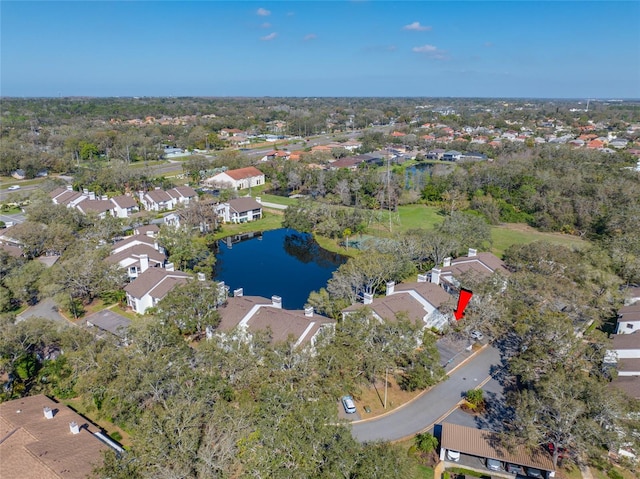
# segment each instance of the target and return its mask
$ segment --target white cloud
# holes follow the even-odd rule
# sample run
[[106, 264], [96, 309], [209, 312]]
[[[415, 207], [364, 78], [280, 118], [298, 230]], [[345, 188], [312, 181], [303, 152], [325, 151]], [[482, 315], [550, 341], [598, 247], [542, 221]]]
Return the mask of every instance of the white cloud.
[[275, 32], [274, 32], [260, 38], [263, 41], [270, 41], [276, 38], [278, 34]]
[[261, 28], [270, 28], [272, 25], [270, 23], [266, 22], [261, 25]]
[[312, 33], [305, 35], [303, 39], [306, 41], [312, 40], [317, 38], [317, 35], [313, 33]]
[[429, 31], [433, 28], [430, 26], [425, 26], [420, 24], [420, 22], [414, 22], [412, 23], [404, 26], [402, 30], [419, 31]]
[[412, 51], [418, 53], [432, 53], [438, 51], [437, 47], [430, 45], [427, 45], [429, 44], [421, 46], [413, 47]]
[[437, 48], [436, 46], [427, 44], [426, 45], [413, 47], [412, 50], [413, 52], [421, 54], [429, 58], [439, 60], [445, 60], [448, 58], [446, 52]]
[[263, 8], [259, 8], [256, 12], [257, 15], [262, 16], [269, 16], [271, 13], [272, 12], [268, 10]]

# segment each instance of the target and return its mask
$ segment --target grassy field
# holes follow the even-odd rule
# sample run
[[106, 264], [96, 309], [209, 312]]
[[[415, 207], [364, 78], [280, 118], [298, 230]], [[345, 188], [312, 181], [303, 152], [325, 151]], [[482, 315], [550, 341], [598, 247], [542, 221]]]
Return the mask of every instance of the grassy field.
[[[440, 214], [438, 206], [408, 205], [400, 206], [397, 212], [391, 212], [391, 230], [389, 230], [389, 213], [385, 211], [377, 212], [377, 222], [368, 233], [389, 237], [399, 232], [405, 232], [412, 229], [431, 229], [444, 221], [444, 216]], [[491, 227], [492, 241], [492, 252], [500, 257], [509, 246], [516, 244], [524, 244], [543, 240], [566, 246], [576, 247], [585, 244], [585, 241], [577, 237], [558, 233], [550, 233], [540, 232], [525, 224], [504, 224]]]

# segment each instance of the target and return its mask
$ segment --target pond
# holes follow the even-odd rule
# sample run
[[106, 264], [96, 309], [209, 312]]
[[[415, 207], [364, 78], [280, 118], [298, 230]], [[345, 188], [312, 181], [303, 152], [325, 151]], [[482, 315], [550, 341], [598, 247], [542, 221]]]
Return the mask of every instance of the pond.
[[282, 298], [283, 307], [287, 309], [302, 309], [310, 293], [324, 287], [336, 269], [346, 261], [346, 257], [323, 249], [317, 244], [311, 235], [290, 229], [280, 229], [259, 233], [253, 233], [228, 237], [218, 242], [214, 278], [218, 281], [224, 281], [231, 291], [242, 287], [244, 296], [261, 296], [267, 298], [276, 295]]

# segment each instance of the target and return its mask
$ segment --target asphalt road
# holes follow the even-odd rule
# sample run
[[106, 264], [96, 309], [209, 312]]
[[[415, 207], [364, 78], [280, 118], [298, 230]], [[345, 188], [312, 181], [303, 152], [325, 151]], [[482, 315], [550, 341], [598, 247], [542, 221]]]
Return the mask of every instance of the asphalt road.
[[355, 439], [361, 442], [368, 442], [380, 440], [387, 441], [395, 441], [411, 436], [428, 429], [451, 411], [463, 397], [464, 393], [468, 390], [477, 387], [490, 377], [491, 372], [501, 367], [500, 351], [490, 345], [453, 372], [449, 378], [410, 403], [387, 415], [376, 419], [352, 423], [352, 433]]

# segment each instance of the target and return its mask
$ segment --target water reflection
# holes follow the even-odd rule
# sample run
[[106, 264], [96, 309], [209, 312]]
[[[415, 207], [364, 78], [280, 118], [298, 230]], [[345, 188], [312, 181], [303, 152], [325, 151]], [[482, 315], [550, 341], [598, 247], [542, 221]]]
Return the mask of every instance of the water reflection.
[[311, 235], [288, 229], [280, 229], [256, 234], [238, 235], [219, 241], [216, 253], [215, 279], [224, 281], [232, 289], [243, 288], [244, 295], [255, 295], [270, 298], [273, 294], [283, 297], [283, 307], [290, 309], [302, 309], [310, 292], [324, 287], [334, 271], [347, 260], [344, 256], [325, 250], [318, 245]]

